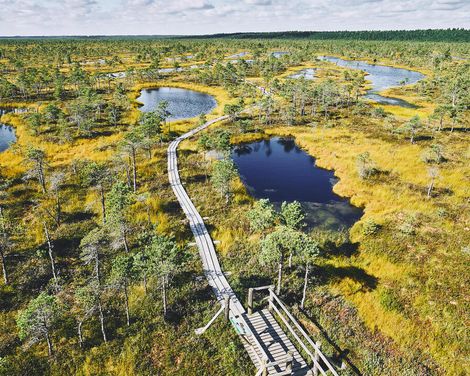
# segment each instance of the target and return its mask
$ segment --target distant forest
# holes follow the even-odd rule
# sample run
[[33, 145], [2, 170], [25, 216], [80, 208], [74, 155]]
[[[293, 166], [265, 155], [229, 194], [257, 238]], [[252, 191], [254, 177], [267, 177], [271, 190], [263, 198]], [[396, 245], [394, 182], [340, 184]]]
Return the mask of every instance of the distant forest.
[[[336, 31], [330, 32], [308, 31], [269, 32], [238, 33], [224, 34], [216, 34], [204, 36], [203, 38], [217, 38], [240, 39], [301, 39], [324, 40], [345, 40], [343, 39], [378, 41], [376, 40], [393, 41], [423, 41], [446, 42], [470, 42], [470, 30], [456, 28], [454, 29], [439, 29], [417, 30], [378, 31]], [[201, 38], [201, 36], [189, 36], [186, 38]]]
[[86, 36], [27, 36], [5, 37], [0, 36], [0, 40], [21, 40], [36, 39], [73, 40], [141, 40], [164, 39], [294, 39], [327, 40], [353, 40], [376, 41], [421, 41], [444, 42], [470, 42], [470, 30], [459, 28], [452, 29], [403, 30], [389, 31], [296, 31], [274, 32], [255, 32], [223, 33], [207, 35], [188, 35], [184, 36], [170, 35], [126, 35], [104, 36], [94, 35]]

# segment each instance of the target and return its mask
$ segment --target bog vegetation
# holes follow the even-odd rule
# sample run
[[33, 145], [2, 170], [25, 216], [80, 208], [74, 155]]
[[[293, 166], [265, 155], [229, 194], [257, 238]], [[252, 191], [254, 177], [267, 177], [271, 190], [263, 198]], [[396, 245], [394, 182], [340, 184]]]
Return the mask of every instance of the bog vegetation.
[[[201, 337], [194, 334], [218, 309], [206, 281], [187, 223], [168, 185], [165, 148], [175, 136], [222, 114], [230, 116], [195, 138], [183, 142], [179, 156], [182, 181], [202, 215], [206, 216], [222, 262], [237, 293], [243, 299], [249, 287], [273, 283], [308, 331], [323, 342], [327, 353], [350, 364], [341, 375], [465, 375], [469, 368], [468, 316], [470, 244], [470, 71], [468, 42], [445, 41], [442, 35], [454, 34], [457, 41], [465, 30], [431, 33], [437, 41], [362, 41], [375, 38], [346, 36], [337, 40], [221, 39], [14, 39], [0, 40], [0, 109], [5, 110], [0, 122], [15, 128], [17, 141], [0, 154], [0, 250], [2, 273], [0, 288], [0, 375], [89, 375], [168, 374], [247, 375], [255, 372], [234, 331], [220, 320]], [[275, 136], [292, 137], [325, 168], [334, 169], [339, 179], [333, 190], [364, 209], [365, 215], [352, 228], [334, 232], [304, 227], [302, 208], [298, 203], [284, 203], [278, 212], [268, 200], [254, 201], [246, 191], [229, 156], [231, 144]], [[365, 74], [317, 59], [324, 54], [417, 70], [427, 76], [415, 85], [402, 85], [383, 93], [416, 104], [415, 108], [376, 104], [361, 97], [369, 85]], [[184, 87], [213, 95], [219, 104], [215, 110], [198, 118], [168, 122], [168, 103], [162, 102], [153, 112], [140, 113], [136, 100], [141, 89], [165, 86]], [[304, 68], [315, 68], [315, 79], [289, 79], [290, 75]]]

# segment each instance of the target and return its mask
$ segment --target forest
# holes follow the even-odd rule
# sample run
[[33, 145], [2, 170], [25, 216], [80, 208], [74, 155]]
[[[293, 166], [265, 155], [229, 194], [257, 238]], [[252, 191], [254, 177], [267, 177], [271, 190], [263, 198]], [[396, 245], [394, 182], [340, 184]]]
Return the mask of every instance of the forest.
[[[334, 31], [328, 32], [324, 31], [320, 32], [301, 31], [279, 32], [262, 32], [215, 34], [205, 36], [209, 38], [253, 39], [298, 39], [321, 40], [345, 40], [384, 41], [418, 41], [441, 42], [470, 42], [470, 30], [455, 28], [453, 29], [436, 29], [420, 30], [366, 31]], [[196, 36], [191, 37], [192, 38], [201, 38]]]
[[[470, 366], [469, 310], [470, 218], [470, 45], [468, 29], [376, 32], [230, 34], [199, 38], [0, 38], [0, 256], [2, 269], [0, 287], [0, 375], [252, 375], [257, 372], [232, 325], [219, 318], [202, 336], [194, 331], [207, 323], [219, 308], [206, 279], [190, 227], [168, 180], [167, 147], [180, 135], [219, 117], [225, 118], [181, 143], [177, 157], [182, 184], [205, 220], [227, 278], [240, 300], [246, 302], [248, 287], [276, 285], [277, 292], [307, 332], [322, 343], [322, 349], [338, 367], [338, 375], [466, 375]], [[327, 189], [362, 212], [351, 226], [330, 227], [312, 226], [307, 219], [320, 214], [296, 200], [277, 203], [254, 196], [233, 156], [247, 145], [266, 143], [276, 137], [290, 140], [314, 160], [313, 167], [334, 172]], [[181, 117], [171, 99], [145, 103], [170, 88], [169, 93], [189, 92], [206, 107]], [[407, 76], [388, 87], [377, 87], [372, 75], [383, 73], [385, 66]], [[360, 62], [370, 74], [348, 63]], [[271, 173], [283, 174], [282, 164]], [[188, 102], [176, 102], [188, 111]]]

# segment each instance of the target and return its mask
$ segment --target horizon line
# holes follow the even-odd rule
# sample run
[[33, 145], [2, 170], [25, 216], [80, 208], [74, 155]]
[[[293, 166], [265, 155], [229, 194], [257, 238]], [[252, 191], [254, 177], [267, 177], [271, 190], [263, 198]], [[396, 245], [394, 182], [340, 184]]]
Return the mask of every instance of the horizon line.
[[343, 30], [294, 30], [272, 31], [248, 31], [226, 32], [221, 32], [206, 34], [126, 34], [54, 34], [32, 35], [0, 35], [0, 39], [29, 38], [69, 38], [78, 37], [85, 38], [108, 37], [154, 37], [167, 38], [190, 37], [209, 37], [221, 35], [257, 34], [269, 34], [296, 33], [342, 33], [347, 32], [351, 33], [368, 32], [401, 32], [406, 31], [410, 32], [423, 31], [441, 31], [457, 30], [470, 32], [470, 29], [463, 27], [457, 27], [453, 28], [430, 28], [408, 29], [379, 29]]

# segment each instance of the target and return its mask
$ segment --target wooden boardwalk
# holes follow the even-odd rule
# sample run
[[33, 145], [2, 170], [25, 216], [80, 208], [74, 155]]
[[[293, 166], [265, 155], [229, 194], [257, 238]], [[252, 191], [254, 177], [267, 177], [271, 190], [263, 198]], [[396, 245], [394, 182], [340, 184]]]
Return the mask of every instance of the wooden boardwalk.
[[[244, 315], [246, 321], [247, 321], [249, 329], [258, 340], [267, 356], [268, 364], [267, 370], [269, 375], [279, 375], [283, 374], [301, 376], [308, 375], [312, 375], [310, 368], [284, 332], [269, 310], [263, 309], [250, 316]], [[259, 360], [263, 354], [253, 355], [253, 347], [244, 345], [257, 369], [261, 369], [262, 365]], [[292, 367], [290, 371], [286, 371], [286, 364], [292, 360]]]
[[[179, 137], [169, 144], [167, 153], [168, 157], [168, 173], [171, 186], [188, 220], [196, 242], [203, 265], [205, 275], [219, 303], [224, 307], [225, 301], [229, 300], [229, 317], [251, 359], [258, 370], [257, 375], [314, 375], [307, 364], [285, 333], [281, 328], [269, 310], [263, 310], [249, 316], [230, 286], [221, 268], [213, 242], [201, 216], [192, 202], [180, 181], [177, 159], [177, 150], [179, 143], [215, 123], [227, 119], [229, 116], [222, 116], [204, 124]], [[286, 365], [288, 359], [292, 359], [291, 365]]]

